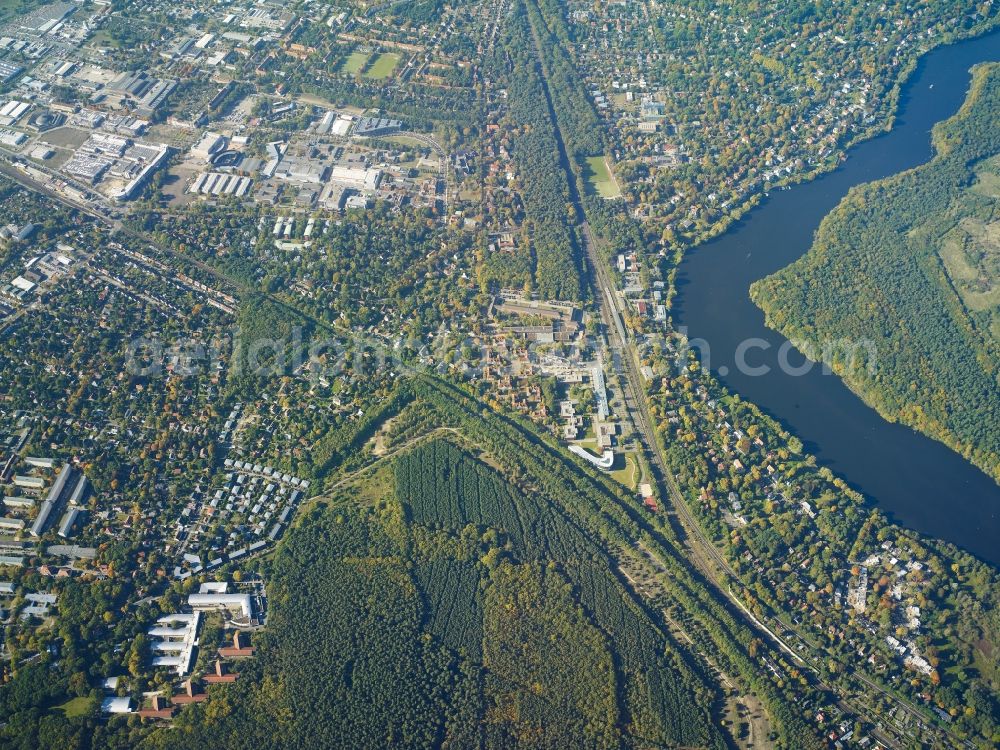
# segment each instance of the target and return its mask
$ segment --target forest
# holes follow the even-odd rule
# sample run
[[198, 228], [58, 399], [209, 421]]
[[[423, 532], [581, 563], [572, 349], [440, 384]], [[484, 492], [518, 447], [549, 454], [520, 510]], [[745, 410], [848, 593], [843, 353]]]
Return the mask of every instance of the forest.
[[151, 736], [151, 746], [282, 747], [586, 747], [603, 748], [669, 745], [724, 747], [707, 709], [713, 701], [711, 688], [614, 574], [611, 559], [551, 503], [514, 487], [493, 469], [447, 441], [429, 441], [398, 458], [386, 475], [367, 480], [366, 495], [382, 490], [372, 506], [359, 503], [349, 488], [302, 520], [282, 546], [269, 572], [272, 616], [259, 641], [263, 659], [245, 669], [234, 690], [182, 715], [180, 729]]
[[[793, 700], [816, 700], [803, 674], [788, 683], [772, 681], [761, 663], [785, 663], [747, 632], [724, 604], [698, 583], [664, 531], [646, 525], [618, 486], [578, 466], [529, 425], [486, 410], [462, 390], [430, 376], [412, 380], [413, 408], [454, 437], [427, 440], [362, 473], [307, 509], [260, 571], [268, 583], [269, 617], [266, 629], [255, 637], [259, 657], [242, 665], [239, 680], [178, 714], [171, 729], [156, 730], [144, 740], [147, 747], [273, 748], [278, 747], [569, 747], [726, 746], [714, 713], [720, 689], [698, 652], [711, 658], [767, 706], [779, 748], [818, 748], [818, 738]], [[623, 571], [635, 569], [634, 550], [638, 541], [664, 568], [664, 598], [656, 602], [637, 594]], [[659, 608], [686, 622], [693, 644], [680, 644]]]
[[[970, 96], [958, 115], [934, 128], [935, 159], [920, 168], [853, 189], [821, 225], [813, 247], [803, 258], [752, 287], [752, 298], [765, 311], [768, 324], [794, 341], [806, 342], [857, 393], [889, 420], [899, 421], [944, 442], [1000, 481], [1000, 422], [998, 376], [1000, 341], [996, 338], [998, 306], [975, 289], [964, 288], [955, 271], [980, 262], [988, 249], [967, 248], [968, 261], [955, 253], [954, 243], [975, 243], [967, 228], [995, 226], [1000, 208], [1000, 194], [978, 175], [982, 161], [1000, 153], [1000, 66], [990, 65], [976, 69]], [[878, 357], [850, 357], [849, 348], [827, 346], [838, 340], [871, 342]], [[988, 290], [991, 283], [987, 262], [973, 280]]]
[[[529, 236], [532, 264], [531, 279], [535, 292], [545, 299], [580, 300], [585, 294], [582, 282], [582, 253], [575, 230], [570, 188], [560, 158], [555, 126], [548, 111], [542, 71], [534, 54], [528, 17], [524, 4], [518, 4], [505, 27], [502, 45], [488, 61], [491, 74], [506, 82], [509, 126], [514, 134], [512, 155], [517, 171], [524, 212], [524, 229]], [[486, 260], [485, 278], [507, 285], [523, 281], [525, 263], [522, 259], [494, 255]]]
[[502, 464], [512, 481], [529, 481], [593, 540], [620, 560], [633, 559], [636, 546], [640, 544], [663, 570], [662, 583], [668, 585], [663, 602], [677, 616], [691, 622], [687, 632], [705, 653], [711, 653], [727, 674], [737, 676], [744, 688], [753, 691], [764, 703], [778, 730], [779, 746], [803, 748], [816, 746], [816, 735], [794, 703], [821, 699], [804, 675], [790, 668], [794, 680], [773, 683], [761, 667], [764, 651], [729, 606], [705, 586], [682, 553], [669, 525], [650, 524], [621, 486], [568, 458], [567, 454], [538, 433], [530, 423], [519, 418], [509, 418], [482, 408], [470, 394], [441, 380], [426, 377], [415, 380], [414, 387], [419, 399], [436, 413], [443, 423], [461, 428], [462, 433]]

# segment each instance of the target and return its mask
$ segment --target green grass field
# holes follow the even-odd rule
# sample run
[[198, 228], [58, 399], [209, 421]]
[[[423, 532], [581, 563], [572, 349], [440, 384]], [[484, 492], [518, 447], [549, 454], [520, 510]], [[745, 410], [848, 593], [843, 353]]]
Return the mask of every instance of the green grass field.
[[628, 489], [634, 491], [637, 489], [639, 476], [638, 465], [633, 454], [628, 453], [623, 456], [617, 456], [615, 466], [610, 473], [613, 478]]
[[71, 699], [65, 703], [55, 707], [55, 710], [62, 711], [66, 718], [71, 718], [83, 716], [89, 714], [94, 706], [94, 701], [89, 697], [76, 697]]
[[607, 199], [620, 197], [621, 193], [616, 181], [611, 174], [605, 157], [601, 156], [586, 157], [584, 176], [590, 190]]
[[369, 53], [357, 51], [350, 54], [341, 66], [341, 72], [353, 75], [356, 75], [363, 67], [370, 57]]
[[106, 30], [100, 28], [92, 35], [87, 44], [93, 48], [111, 47], [116, 49], [121, 47], [120, 43]]
[[391, 136], [385, 139], [393, 143], [397, 143], [401, 145], [413, 147], [420, 147], [424, 145], [423, 142], [415, 138], [408, 136]]
[[377, 80], [385, 79], [392, 75], [401, 58], [399, 54], [395, 53], [382, 53], [378, 57], [372, 64], [365, 74], [366, 78]]

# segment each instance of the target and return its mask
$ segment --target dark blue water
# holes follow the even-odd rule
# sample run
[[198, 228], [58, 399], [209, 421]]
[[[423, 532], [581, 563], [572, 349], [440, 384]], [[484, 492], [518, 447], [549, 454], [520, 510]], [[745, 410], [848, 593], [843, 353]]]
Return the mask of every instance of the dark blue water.
[[[956, 544], [1000, 566], [1000, 486], [947, 447], [904, 426], [888, 423], [831, 375], [823, 374], [818, 366], [805, 376], [794, 377], [779, 370], [778, 350], [786, 339], [765, 326], [763, 313], [748, 299], [749, 284], [793, 262], [808, 250], [821, 219], [839, 203], [851, 186], [879, 179], [924, 163], [931, 158], [930, 128], [960, 109], [971, 82], [970, 67], [980, 62], [1000, 60], [1000, 31], [983, 37], [936, 50], [925, 56], [904, 90], [893, 131], [853, 148], [841, 168], [811, 182], [776, 192], [729, 232], [689, 253], [681, 266], [674, 322], [688, 328], [688, 336], [705, 338], [711, 348], [711, 367], [728, 387], [754, 402], [799, 436], [817, 459], [877, 503], [892, 518], [903, 525]], [[771, 366], [769, 375], [754, 377], [738, 372], [733, 365], [738, 344], [754, 336], [769, 341], [769, 350], [753, 352], [745, 361]], [[795, 351], [788, 360], [796, 365], [803, 361]]]

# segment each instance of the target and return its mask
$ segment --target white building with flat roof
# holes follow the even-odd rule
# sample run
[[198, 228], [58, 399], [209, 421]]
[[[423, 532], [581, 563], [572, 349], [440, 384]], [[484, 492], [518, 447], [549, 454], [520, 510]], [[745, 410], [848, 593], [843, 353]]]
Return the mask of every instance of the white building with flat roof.
[[25, 489], [41, 489], [44, 487], [45, 481], [42, 477], [19, 475], [15, 475], [13, 478], [13, 484], [17, 487]]
[[610, 450], [605, 450], [600, 457], [596, 456], [580, 446], [575, 444], [569, 446], [569, 450], [573, 453], [583, 458], [596, 467], [605, 470], [610, 470], [614, 463], [614, 453]]
[[118, 697], [113, 696], [102, 699], [101, 710], [103, 714], [126, 714], [132, 712], [131, 701], [131, 697]]
[[198, 593], [189, 595], [188, 603], [194, 610], [221, 610], [238, 611], [247, 619], [252, 618], [254, 613], [252, 599], [249, 594], [227, 593]]
[[190, 673], [194, 651], [198, 643], [197, 635], [201, 617], [200, 611], [191, 613], [177, 613], [160, 617], [147, 633], [153, 640], [151, 645], [152, 663], [153, 667], [166, 667], [174, 669], [178, 676], [184, 676]]
[[221, 151], [225, 148], [227, 141], [223, 135], [209, 131], [205, 133], [199, 141], [192, 147], [190, 152], [193, 156], [203, 159], [207, 161], [215, 154]]

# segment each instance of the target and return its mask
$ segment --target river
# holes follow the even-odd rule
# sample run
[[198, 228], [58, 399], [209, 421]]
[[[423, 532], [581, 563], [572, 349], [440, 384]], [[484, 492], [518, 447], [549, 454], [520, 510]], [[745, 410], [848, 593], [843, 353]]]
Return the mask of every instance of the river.
[[[1000, 565], [1000, 485], [944, 445], [901, 425], [887, 422], [857, 397], [836, 376], [823, 374], [819, 365], [803, 376], [786, 375], [776, 364], [785, 337], [765, 327], [763, 314], [748, 298], [751, 283], [793, 262], [808, 250], [818, 225], [854, 185], [879, 179], [924, 163], [931, 158], [930, 128], [955, 113], [963, 102], [971, 80], [969, 68], [979, 62], [1000, 60], [1000, 31], [979, 38], [936, 49], [925, 56], [903, 90], [896, 124], [890, 132], [855, 146], [839, 169], [807, 183], [775, 192], [724, 235], [689, 252], [680, 267], [674, 320], [691, 338], [700, 337], [709, 343], [711, 368], [729, 388], [761, 407], [804, 441], [807, 450], [902, 525], [951, 542], [996, 565]], [[739, 372], [734, 365], [737, 344], [753, 337], [767, 340], [771, 348], [747, 355], [746, 362], [770, 366], [770, 374], [756, 377]], [[795, 366], [804, 360], [796, 351], [788, 359]]]

